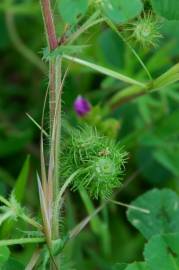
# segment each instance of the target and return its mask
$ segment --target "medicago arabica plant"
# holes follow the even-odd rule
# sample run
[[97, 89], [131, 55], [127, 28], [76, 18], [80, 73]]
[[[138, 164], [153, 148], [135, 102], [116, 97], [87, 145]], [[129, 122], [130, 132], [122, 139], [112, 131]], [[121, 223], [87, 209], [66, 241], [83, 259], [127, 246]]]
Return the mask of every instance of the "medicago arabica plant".
[[[42, 124], [38, 124], [31, 118], [34, 123], [40, 127], [41, 134], [40, 149], [41, 172], [37, 172], [37, 179], [41, 213], [41, 219], [32, 218], [21, 204], [16, 189], [13, 190], [8, 200], [0, 196], [2, 214], [1, 223], [9, 219], [13, 222], [20, 220], [29, 224], [36, 231], [29, 231], [30, 236], [17, 239], [5, 239], [0, 242], [0, 246], [9, 246], [19, 244], [37, 244], [34, 253], [25, 269], [74, 269], [73, 265], [64, 255], [64, 250], [68, 243], [73, 239], [91, 222], [92, 228], [99, 238], [104, 247], [104, 253], [108, 251], [109, 240], [103, 220], [98, 217], [98, 213], [104, 210], [108, 202], [126, 206], [132, 211], [150, 216], [150, 211], [147, 206], [137, 205], [129, 206], [114, 200], [115, 192], [123, 186], [123, 180], [125, 173], [125, 165], [129, 158], [124, 145], [116, 141], [115, 136], [109, 137], [101, 131], [98, 125], [94, 126], [83, 122], [76, 128], [69, 126], [67, 134], [63, 131], [64, 120], [62, 116], [62, 104], [64, 84], [71, 67], [70, 63], [66, 69], [66, 62], [75, 63], [83, 66], [122, 82], [125, 88], [111, 95], [108, 104], [104, 106], [109, 111], [138, 97], [165, 87], [179, 80], [179, 65], [177, 64], [161, 75], [154, 79], [141, 58], [132, 47], [132, 39], [142, 47], [149, 49], [156, 46], [162, 36], [160, 30], [161, 16], [165, 17], [165, 9], [160, 12], [155, 0], [151, 1], [153, 5], [149, 5], [148, 1], [137, 0], [133, 1], [108, 1], [104, 0], [96, 1], [57, 1], [57, 7], [52, 8], [52, 0], [41, 0], [41, 7], [47, 44], [47, 48], [43, 49], [43, 60], [48, 62], [49, 80], [42, 115]], [[90, 29], [98, 25], [111, 28], [129, 49], [142, 68], [146, 79], [142, 81], [83, 59], [79, 56], [89, 45], [79, 44], [78, 40]], [[88, 211], [89, 215], [70, 231], [64, 232], [61, 226], [65, 217], [61, 210], [65, 205], [65, 196], [67, 189], [78, 193]], [[90, 104], [79, 96], [78, 102], [82, 103], [87, 109], [77, 108], [80, 117], [84, 117], [86, 112], [92, 115]], [[58, 38], [55, 14], [57, 8], [60, 13], [62, 27], [61, 36]], [[49, 103], [49, 131], [44, 130], [44, 122], [47, 99]], [[49, 142], [49, 149], [44, 149], [44, 135]], [[100, 206], [94, 207], [93, 200], [97, 200]], [[133, 219], [134, 225], [138, 225], [138, 219]], [[105, 122], [109, 128], [109, 122]]]

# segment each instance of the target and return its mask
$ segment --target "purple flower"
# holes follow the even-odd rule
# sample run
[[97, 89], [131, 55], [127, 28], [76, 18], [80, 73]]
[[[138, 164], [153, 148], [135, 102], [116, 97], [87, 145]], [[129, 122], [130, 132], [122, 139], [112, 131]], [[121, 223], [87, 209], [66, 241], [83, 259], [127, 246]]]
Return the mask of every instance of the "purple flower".
[[81, 96], [78, 96], [75, 101], [74, 104], [74, 109], [78, 116], [82, 117], [86, 115], [91, 109], [91, 104], [87, 101], [89, 100], [87, 100]]

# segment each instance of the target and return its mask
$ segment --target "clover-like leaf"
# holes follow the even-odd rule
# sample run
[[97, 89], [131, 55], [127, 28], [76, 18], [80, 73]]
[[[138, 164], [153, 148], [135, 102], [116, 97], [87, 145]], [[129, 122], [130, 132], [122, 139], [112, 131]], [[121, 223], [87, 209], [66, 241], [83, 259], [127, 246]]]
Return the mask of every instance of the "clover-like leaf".
[[150, 270], [160, 270], [158, 269], [165, 270], [174, 270], [179, 269], [179, 235], [178, 233], [176, 234], [157, 235], [153, 237], [152, 237], [148, 243], [146, 245], [144, 251], [144, 255], [146, 262], [149, 267]]
[[110, 18], [113, 22], [118, 23], [125, 23], [131, 19], [132, 19], [139, 15], [141, 12], [143, 8], [143, 5], [141, 0], [134, 0], [130, 1], [122, 0], [102, 0], [101, 3], [101, 5], [102, 9], [106, 16]]
[[73, 24], [74, 23], [77, 21], [78, 17], [85, 14], [88, 8], [88, 0], [60, 0], [59, 3], [59, 8], [60, 14], [63, 19], [65, 22]]
[[129, 209], [127, 213], [128, 220], [132, 223], [132, 225], [140, 231], [144, 237], [148, 239], [157, 234], [168, 233], [172, 233], [179, 232], [179, 198], [177, 194], [171, 190], [167, 189], [160, 190], [154, 189], [138, 197], [132, 204], [133, 205], [143, 208], [148, 209], [151, 213], [147, 214]]

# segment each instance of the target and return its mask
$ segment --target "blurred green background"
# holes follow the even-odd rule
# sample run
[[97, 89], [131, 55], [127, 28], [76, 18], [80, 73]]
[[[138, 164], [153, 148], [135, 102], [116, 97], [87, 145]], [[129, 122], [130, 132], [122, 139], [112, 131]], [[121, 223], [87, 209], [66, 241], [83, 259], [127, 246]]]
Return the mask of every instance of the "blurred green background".
[[[70, 68], [70, 72], [65, 83], [63, 98], [63, 108], [64, 120], [75, 126], [84, 121], [88, 121], [92, 125], [98, 125], [99, 129], [107, 125], [106, 131], [108, 136], [114, 136], [113, 129], [109, 129], [112, 119], [118, 122], [115, 132], [117, 139], [123, 143], [130, 154], [125, 176], [126, 187], [115, 197], [121, 201], [128, 203], [139, 195], [154, 187], [170, 187], [178, 193], [179, 189], [178, 181], [179, 171], [179, 83], [155, 93], [142, 97], [113, 110], [106, 112], [106, 107], [112, 95], [121, 89], [124, 85], [116, 80], [109, 78], [77, 65], [64, 64]], [[26, 115], [27, 112], [40, 124], [44, 96], [48, 82], [47, 65], [41, 61], [42, 49], [46, 46], [41, 14], [38, 1], [32, 0], [17, 1], [12, 4], [7, 0], [0, 4], [0, 156], [0, 194], [7, 196], [14, 184], [26, 157], [30, 154], [30, 171], [24, 201], [34, 214], [39, 212], [39, 205], [35, 174], [39, 167], [39, 130]], [[112, 205], [108, 205], [109, 211], [102, 212], [109, 234], [106, 238], [108, 247], [107, 251], [103, 240], [88, 226], [75, 242], [68, 246], [67, 253], [72, 257], [77, 269], [111, 269], [111, 265], [115, 262], [129, 262], [142, 259], [142, 254], [144, 239], [128, 222], [126, 216], [126, 209]], [[123, 41], [103, 24], [92, 29], [79, 40], [79, 44], [86, 44], [90, 46], [83, 52], [81, 57], [141, 80], [145, 80], [146, 76], [137, 60]], [[158, 47], [151, 49], [144, 49], [133, 43], [132, 44], [147, 66], [154, 78], [166, 70], [179, 59], [179, 29], [176, 21], [163, 21], [160, 31], [163, 35]], [[68, 195], [66, 210], [66, 227], [71, 228], [78, 222], [87, 215], [86, 211], [78, 194]], [[73, 103], [78, 94], [86, 97], [95, 108], [89, 119], [79, 120], [73, 109]], [[33, 248], [15, 247], [13, 251], [16, 258], [23, 258], [24, 263], [28, 260]], [[56, 20], [60, 35], [62, 22], [57, 13]], [[45, 119], [45, 126], [48, 131], [48, 119]], [[5, 234], [1, 228], [0, 235], [3, 238]], [[13, 234], [17, 233], [15, 227]]]

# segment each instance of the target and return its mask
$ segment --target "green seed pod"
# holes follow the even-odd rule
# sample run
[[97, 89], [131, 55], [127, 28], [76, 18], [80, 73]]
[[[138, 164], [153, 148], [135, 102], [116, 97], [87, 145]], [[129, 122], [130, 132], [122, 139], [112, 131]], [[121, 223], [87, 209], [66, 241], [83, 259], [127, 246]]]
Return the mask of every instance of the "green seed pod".
[[162, 36], [159, 31], [160, 27], [160, 25], [156, 17], [150, 12], [146, 14], [145, 14], [132, 24], [132, 26], [127, 30], [131, 30], [132, 32], [131, 38], [135, 40], [137, 43], [141, 44], [141, 46], [145, 48], [148, 47], [156, 47], [158, 43], [159, 40]]
[[120, 145], [115, 143], [115, 141], [104, 136], [100, 136], [97, 131], [93, 127], [86, 126], [82, 129], [78, 129], [74, 130], [72, 135], [65, 145], [65, 151], [62, 156], [63, 156], [62, 163], [62, 173], [64, 177], [69, 177], [73, 173], [79, 169], [79, 174], [75, 177], [72, 183], [72, 189], [76, 190], [81, 187], [84, 187], [88, 191], [89, 195], [95, 198], [101, 197], [105, 198], [110, 196], [114, 188], [120, 187], [122, 179], [124, 169], [124, 165], [126, 160], [126, 152], [122, 149]]

